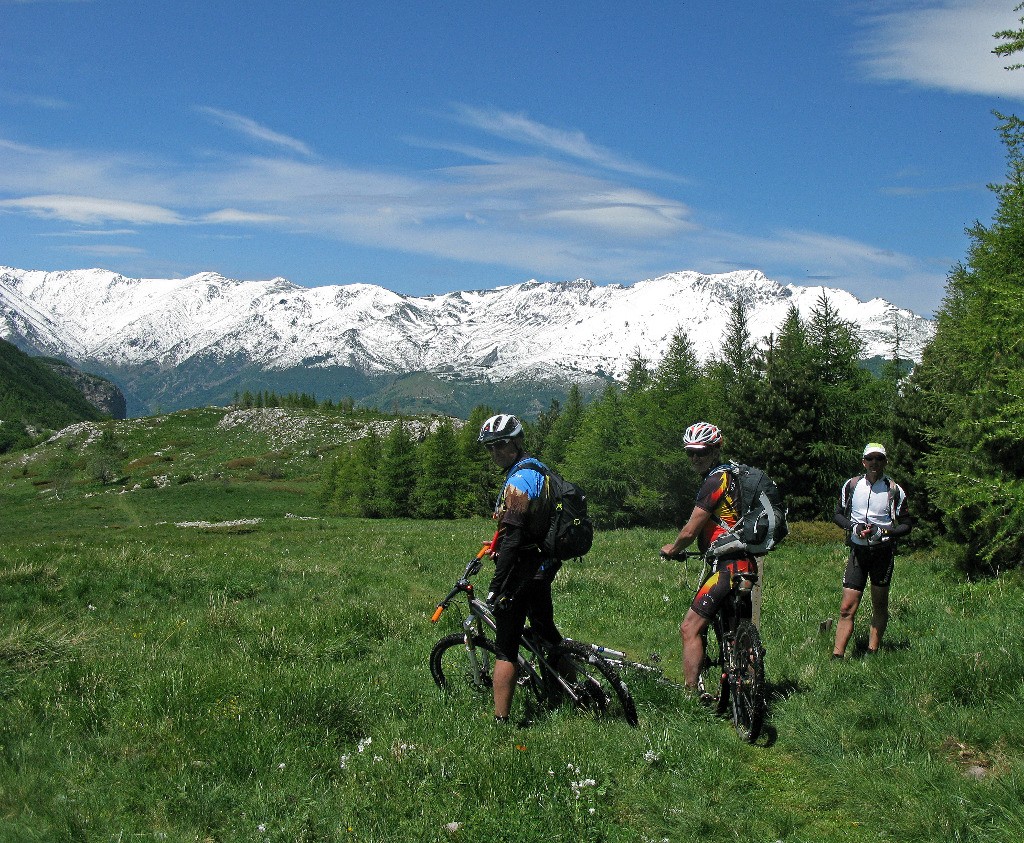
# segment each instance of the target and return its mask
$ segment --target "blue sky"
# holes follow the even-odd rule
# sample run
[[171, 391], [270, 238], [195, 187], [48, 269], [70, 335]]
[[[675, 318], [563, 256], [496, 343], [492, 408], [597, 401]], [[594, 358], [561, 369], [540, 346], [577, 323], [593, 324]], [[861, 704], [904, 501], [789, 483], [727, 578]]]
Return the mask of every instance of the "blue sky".
[[1024, 71], [1005, 71], [992, 33], [1021, 26], [1015, 0], [788, 0], [784, 3], [589, 2], [549, 3], [207, 0], [203, 3], [168, 0], [0, 0], [0, 264], [29, 269], [107, 268], [134, 277], [180, 277], [207, 270], [242, 279], [285, 278], [302, 285], [366, 282], [415, 295], [484, 288], [534, 279], [630, 283], [680, 269], [713, 273], [754, 267], [779, 282], [843, 287], [864, 299], [879, 295], [929, 316], [940, 303], [948, 270], [967, 254], [966, 226], [991, 220], [996, 198], [985, 186], [1005, 177], [1005, 158], [991, 111], [1021, 113]]

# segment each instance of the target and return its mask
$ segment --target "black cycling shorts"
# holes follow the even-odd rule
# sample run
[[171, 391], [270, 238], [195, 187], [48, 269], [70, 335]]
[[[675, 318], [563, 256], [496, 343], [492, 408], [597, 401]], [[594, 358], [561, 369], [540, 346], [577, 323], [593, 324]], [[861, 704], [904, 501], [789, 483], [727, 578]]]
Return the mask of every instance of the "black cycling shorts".
[[730, 594], [732, 576], [741, 573], [756, 573], [757, 567], [753, 560], [746, 558], [741, 558], [719, 562], [717, 568], [698, 590], [691, 605], [691, 609], [697, 614], [704, 618], [709, 620], [715, 616], [724, 600]]
[[889, 587], [894, 568], [894, 547], [890, 544], [872, 546], [858, 545], [851, 545], [850, 553], [843, 578], [843, 587], [861, 592], [863, 592], [869, 578], [873, 587]]
[[513, 663], [517, 661], [523, 631], [527, 618], [534, 632], [550, 646], [561, 643], [562, 637], [554, 623], [551, 584], [549, 579], [528, 581], [518, 592], [508, 608], [495, 612], [496, 629], [496, 639], [495, 643], [499, 658]]

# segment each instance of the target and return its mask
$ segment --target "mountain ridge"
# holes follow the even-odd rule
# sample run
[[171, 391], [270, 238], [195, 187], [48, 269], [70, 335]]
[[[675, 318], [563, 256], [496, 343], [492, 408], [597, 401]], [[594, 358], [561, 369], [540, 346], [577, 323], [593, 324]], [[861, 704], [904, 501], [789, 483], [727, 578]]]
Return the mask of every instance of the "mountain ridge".
[[64, 358], [109, 377], [124, 373], [151, 377], [183, 367], [227, 383], [239, 371], [274, 373], [319, 369], [378, 381], [424, 371], [438, 378], [487, 383], [596, 381], [623, 378], [636, 356], [657, 364], [678, 328], [686, 329], [699, 360], [708, 360], [724, 330], [733, 300], [745, 302], [753, 341], [777, 331], [792, 304], [806, 317], [822, 294], [827, 296], [841, 317], [860, 325], [866, 357], [891, 355], [894, 324], [899, 326], [904, 356], [917, 360], [934, 327], [927, 319], [878, 298], [864, 303], [840, 288], [783, 286], [753, 269], [711, 276], [685, 270], [630, 284], [597, 285], [585, 279], [561, 282], [528, 281], [506, 286], [415, 297], [365, 283], [304, 288], [280, 278], [244, 282], [207, 271], [182, 279], [134, 279], [101, 269], [48, 272], [0, 267], [0, 335], [31, 353]]

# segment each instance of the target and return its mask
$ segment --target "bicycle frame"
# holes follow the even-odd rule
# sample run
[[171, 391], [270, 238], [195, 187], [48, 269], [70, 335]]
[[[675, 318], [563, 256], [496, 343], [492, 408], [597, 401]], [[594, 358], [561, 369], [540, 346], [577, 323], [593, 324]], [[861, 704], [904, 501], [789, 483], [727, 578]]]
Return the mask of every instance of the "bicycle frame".
[[[496, 633], [496, 623], [492, 612], [485, 602], [476, 597], [470, 578], [481, 571], [483, 559], [490, 549], [490, 544], [485, 544], [479, 553], [467, 566], [463, 574], [446, 597], [438, 604], [431, 618], [431, 623], [436, 623], [452, 602], [462, 593], [466, 596], [468, 611], [461, 624], [463, 630], [464, 640], [473, 680], [478, 683], [488, 670], [481, 664], [477, 650], [473, 643], [475, 637], [486, 638], [489, 631], [492, 640]], [[538, 697], [550, 697], [550, 684], [553, 680], [560, 691], [575, 704], [581, 704], [582, 699], [577, 688], [563, 677], [560, 671], [554, 668], [545, 654], [543, 645], [533, 634], [528, 626], [523, 632], [521, 645], [530, 655], [526, 658], [519, 652], [517, 659], [518, 685], [530, 684]], [[595, 649], [595, 657], [599, 657]]]
[[[763, 650], [758, 629], [751, 621], [752, 609], [751, 593], [758, 580], [758, 574], [746, 572], [730, 575], [730, 591], [703, 634], [705, 654], [699, 682], [700, 689], [716, 702], [716, 712], [723, 715], [730, 707], [733, 726], [744, 741], [753, 742], [760, 733], [764, 718], [763, 677]], [[719, 668], [718, 687], [714, 689], [705, 684], [705, 671], [716, 666]], [[709, 638], [708, 629], [714, 633], [719, 651], [717, 660], [707, 654]], [[713, 566], [706, 556], [700, 582], [704, 585]], [[685, 556], [699, 556], [693, 552]]]

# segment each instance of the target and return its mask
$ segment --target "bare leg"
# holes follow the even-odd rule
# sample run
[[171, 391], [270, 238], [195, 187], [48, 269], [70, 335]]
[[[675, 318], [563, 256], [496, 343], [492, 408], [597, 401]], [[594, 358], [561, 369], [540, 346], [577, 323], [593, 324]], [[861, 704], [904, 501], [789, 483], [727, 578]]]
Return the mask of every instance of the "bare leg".
[[514, 663], [499, 659], [495, 661], [493, 676], [493, 691], [495, 711], [495, 716], [504, 718], [509, 716], [516, 677], [517, 669]]
[[862, 596], [862, 592], [853, 589], [843, 588], [839, 619], [836, 626], [836, 634], [833, 655], [843, 656], [854, 628], [854, 621]]
[[879, 649], [882, 637], [887, 626], [889, 615], [888, 609], [889, 587], [877, 586], [871, 585], [872, 619], [869, 635], [868, 652], [875, 652]]
[[687, 613], [680, 627], [683, 659], [684, 680], [687, 688], [696, 690], [704, 655], [704, 642], [702, 634], [708, 625], [709, 621], [696, 613], [690, 608]]

